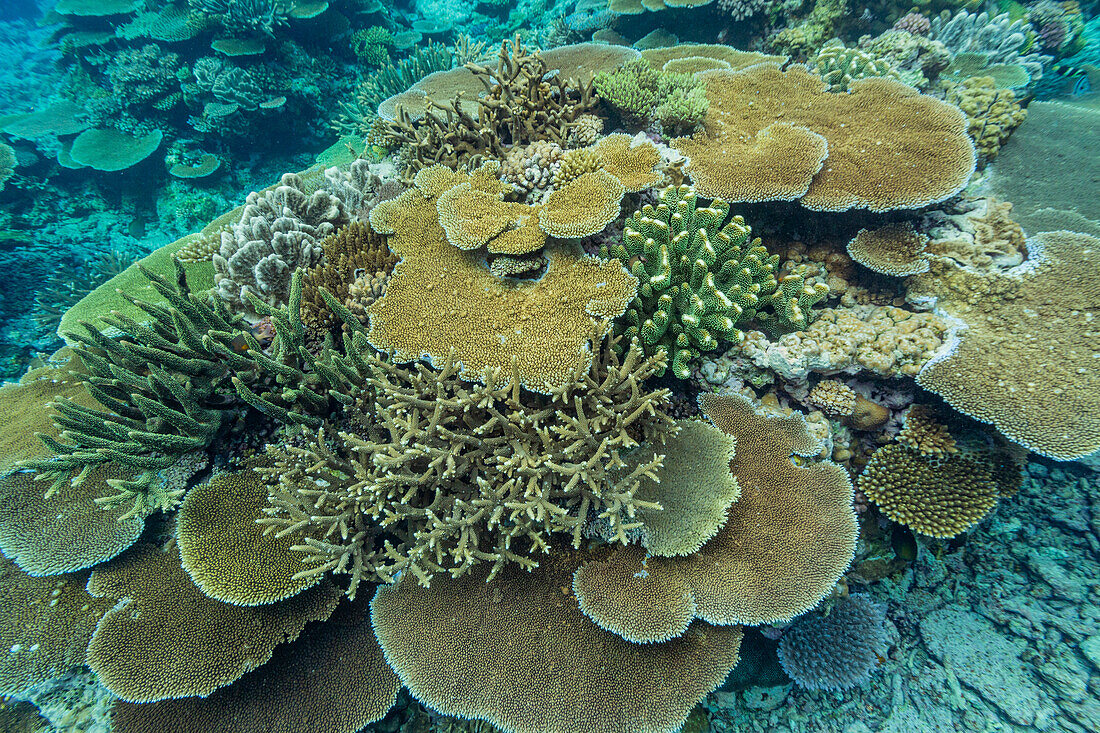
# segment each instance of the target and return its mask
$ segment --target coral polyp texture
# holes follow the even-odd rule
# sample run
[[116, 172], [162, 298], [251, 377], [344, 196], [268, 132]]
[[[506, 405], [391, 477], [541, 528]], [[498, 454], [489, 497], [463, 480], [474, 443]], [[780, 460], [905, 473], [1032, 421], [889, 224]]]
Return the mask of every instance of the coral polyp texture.
[[968, 181], [975, 167], [975, 154], [967, 133], [966, 119], [958, 109], [891, 79], [869, 78], [853, 82], [847, 94], [829, 94], [827, 83], [800, 65], [784, 70], [775, 63], [762, 63], [740, 71], [717, 70], [703, 73], [710, 108], [704, 121], [705, 133], [673, 141], [676, 148], [691, 159], [687, 167], [699, 194], [738, 203], [798, 199], [808, 210], [843, 211], [856, 207], [878, 212], [926, 206], [956, 194]]
[[1084, 234], [1061, 231], [1038, 234], [1028, 241], [1029, 262], [1006, 273], [974, 273], [949, 261], [933, 263], [931, 272], [917, 277], [910, 294], [935, 296], [938, 310], [964, 324], [945, 351], [923, 367], [917, 377], [918, 384], [943, 398], [957, 410], [994, 426], [1009, 438], [1038, 453], [1066, 461], [1100, 450], [1100, 375], [1094, 365], [1100, 350], [1100, 334], [1094, 324], [1099, 292], [1100, 239]]
[[424, 169], [416, 177], [417, 186], [391, 202], [382, 203], [371, 212], [372, 227], [383, 233], [393, 232], [388, 246], [401, 260], [395, 267], [385, 294], [366, 309], [370, 319], [368, 337], [372, 345], [402, 362], [427, 357], [440, 367], [451, 357], [466, 377], [476, 379], [486, 368], [499, 369], [505, 382], [516, 377], [523, 386], [543, 392], [563, 386], [586, 369], [592, 358], [591, 338], [595, 330], [623, 313], [636, 291], [638, 281], [619, 264], [583, 255], [576, 246], [562, 243], [546, 246], [547, 270], [538, 281], [509, 284], [499, 279], [475, 258], [449, 243], [435, 207], [441, 193], [468, 181], [468, 176], [441, 167]]
[[785, 672], [800, 686], [807, 689], [841, 690], [857, 686], [867, 681], [879, 662], [880, 656], [886, 652], [886, 606], [861, 593], [841, 599], [824, 614], [806, 614], [785, 631], [778, 648], [778, 658]]
[[923, 255], [929, 240], [927, 236], [902, 227], [894, 226], [886, 226], [871, 230], [861, 229], [853, 239], [848, 243], [847, 250], [855, 261], [878, 273], [898, 277], [906, 276], [928, 271], [929, 263]]

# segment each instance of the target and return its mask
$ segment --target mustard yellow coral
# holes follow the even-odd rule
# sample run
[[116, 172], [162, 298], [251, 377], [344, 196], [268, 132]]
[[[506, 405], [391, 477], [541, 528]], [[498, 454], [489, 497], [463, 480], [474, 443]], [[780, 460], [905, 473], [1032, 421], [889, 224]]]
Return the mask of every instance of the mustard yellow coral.
[[953, 196], [967, 183], [975, 165], [975, 153], [966, 132], [966, 120], [957, 108], [922, 94], [900, 82], [874, 77], [853, 82], [849, 94], [829, 94], [827, 84], [802, 65], [783, 69], [776, 63], [761, 63], [741, 71], [719, 70], [702, 73], [710, 105], [701, 135], [673, 140], [673, 145], [691, 159], [687, 168], [701, 194], [733, 201], [799, 200], [808, 209], [830, 212], [862, 207], [877, 212], [924, 206]]
[[468, 175], [430, 168], [417, 175], [417, 185], [394, 200], [378, 205], [370, 215], [391, 231], [390, 249], [403, 260], [396, 265], [385, 294], [367, 309], [370, 319], [369, 341], [401, 362], [427, 357], [441, 366], [452, 353], [466, 379], [479, 379], [486, 369], [499, 369], [506, 380], [516, 374], [524, 387], [547, 392], [568, 382], [589, 366], [592, 356], [591, 339], [595, 330], [623, 313], [636, 292], [637, 280], [616, 261], [606, 262], [583, 256], [578, 247], [556, 243], [546, 247], [546, 273], [537, 281], [505, 282], [495, 277], [475, 257], [450, 245], [438, 220], [436, 204], [439, 193], [469, 180]]
[[987, 466], [957, 455], [930, 456], [903, 445], [891, 444], [877, 450], [859, 477], [859, 489], [891, 519], [907, 526], [919, 533], [937, 537], [953, 537], [979, 521], [996, 505], [999, 488]]
[[848, 254], [857, 262], [878, 273], [898, 277], [902, 277], [928, 271], [929, 265], [924, 253], [929, 241], [929, 237], [905, 227], [893, 225], [872, 229], [861, 229], [847, 245]]
[[623, 133], [614, 133], [599, 140], [593, 148], [605, 170], [619, 180], [628, 192], [635, 192], [662, 185], [666, 177], [657, 168], [661, 162], [660, 152], [651, 142], [645, 141], [635, 144], [634, 138]]
[[619, 215], [621, 202], [626, 192], [624, 185], [614, 176], [605, 170], [596, 170], [582, 174], [549, 195], [545, 204], [539, 209], [539, 224], [548, 235], [559, 238], [579, 238], [598, 233]]

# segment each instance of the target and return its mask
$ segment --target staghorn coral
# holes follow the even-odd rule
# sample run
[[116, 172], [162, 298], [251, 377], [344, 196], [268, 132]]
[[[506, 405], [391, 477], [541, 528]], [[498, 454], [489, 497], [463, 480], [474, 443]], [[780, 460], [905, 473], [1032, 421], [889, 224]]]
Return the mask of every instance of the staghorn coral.
[[88, 592], [96, 598], [110, 599], [114, 606], [102, 617], [88, 646], [87, 663], [105, 687], [120, 698], [132, 702], [147, 702], [193, 696], [205, 696], [269, 661], [276, 646], [297, 637], [308, 622], [327, 619], [339, 602], [339, 591], [327, 581], [278, 604], [254, 608], [225, 604], [205, 596], [181, 567], [178, 549], [166, 552], [151, 544], [139, 544], [121, 557], [93, 571], [88, 583]]
[[847, 251], [852, 259], [875, 272], [895, 277], [903, 277], [929, 271], [929, 263], [925, 253], [929, 240], [925, 234], [914, 232], [911, 228], [895, 225], [889, 225], [873, 229], [861, 229], [847, 245]]
[[886, 61], [857, 48], [846, 48], [842, 40], [834, 39], [825, 44], [808, 63], [809, 67], [815, 71], [829, 86], [830, 92], [847, 92], [852, 82], [858, 79], [873, 77], [883, 77], [897, 80], [901, 80], [897, 71]]
[[[730, 207], [718, 198], [707, 208], [697, 208], [695, 189], [683, 185], [664, 189], [657, 207], [647, 205], [627, 219], [621, 244], [601, 246], [601, 257], [614, 257], [627, 264], [642, 285], [615, 330], [630, 339], [638, 339], [648, 353], [662, 353], [669, 357], [673, 373], [682, 380], [691, 374], [690, 363], [702, 352], [717, 349], [719, 339], [739, 340], [743, 337], [736, 324], [753, 319], [760, 308], [770, 305], [785, 309], [786, 322], [796, 326], [795, 317], [809, 323], [813, 317], [808, 304], [802, 309], [796, 296], [794, 308], [782, 305], [789, 296], [786, 281], [781, 285], [775, 276], [779, 256], [770, 256], [758, 240], [750, 241], [751, 230], [739, 216], [722, 226]], [[793, 278], [799, 287], [808, 289], [816, 301], [828, 288], [806, 286], [800, 278]]]
[[578, 608], [569, 588], [574, 570], [591, 555], [560, 548], [530, 573], [511, 565], [487, 583], [485, 565], [458, 579], [440, 577], [426, 590], [407, 577], [393, 585], [380, 586], [371, 604], [373, 623], [388, 662], [416, 698], [445, 715], [485, 720], [513, 733], [670, 733], [680, 727], [696, 703], [719, 685], [736, 663], [742, 633], [739, 626], [714, 626], [694, 620], [682, 636], [661, 644], [633, 644], [593, 624]]
[[915, 313], [890, 306], [875, 306], [855, 309], [823, 309], [813, 324], [804, 331], [785, 335], [772, 342], [760, 331], [749, 331], [738, 351], [759, 367], [773, 370], [785, 379], [797, 382], [806, 380], [811, 371], [825, 374], [854, 373], [863, 369], [882, 376], [916, 375], [923, 366], [932, 360], [947, 337], [948, 326], [944, 319], [931, 313]]
[[1010, 89], [998, 89], [995, 80], [990, 77], [983, 76], [968, 78], [950, 88], [946, 99], [960, 108], [968, 119], [968, 133], [973, 140], [981, 162], [986, 163], [994, 158], [1014, 130], [1026, 119], [1027, 113], [1015, 100], [1015, 93]]
[[[276, 454], [275, 468], [262, 470], [272, 483], [272, 508], [264, 521], [284, 534], [306, 529], [309, 535], [297, 548], [310, 566], [299, 577], [331, 571], [352, 574], [349, 594], [354, 595], [361, 580], [391, 582], [396, 574], [410, 574], [425, 586], [441, 573], [460, 577], [482, 563], [491, 566], [493, 576], [512, 563], [531, 569], [549, 549], [553, 534], [571, 534], [576, 545], [589, 514], [608, 521], [610, 538], [625, 543], [629, 531], [638, 527], [637, 509], [655, 506], [634, 497], [644, 479], [661, 460], [657, 456], [624, 472], [621, 454], [643, 441], [660, 443], [674, 429], [666, 411], [668, 390], [644, 391], [639, 385], [661, 367], [660, 357], [646, 358], [632, 349], [621, 363], [610, 343], [604, 344], [588, 369], [574, 373], [572, 381], [544, 396], [522, 391], [497, 368], [481, 374], [482, 383], [463, 381], [452, 357], [437, 371], [420, 364], [402, 369], [362, 352], [357, 356], [371, 366], [374, 403], [358, 405], [365, 423], [384, 429], [379, 437], [342, 432], [328, 439], [323, 432], [306, 448], [287, 447]], [[363, 350], [366, 343], [359, 332], [354, 345]]]
[[960, 10], [954, 15], [946, 13], [932, 19], [930, 37], [944, 44], [954, 56], [963, 53], [983, 53], [990, 64], [1022, 64], [1027, 70], [1033, 84], [1041, 79], [1052, 60], [1051, 56], [1034, 53], [1024, 53], [1030, 46], [1027, 37], [1027, 22], [1022, 18], [1013, 20], [1011, 13], [1002, 13], [991, 17], [987, 12], [976, 13]]
[[426, 356], [439, 366], [451, 358], [460, 363], [465, 378], [477, 379], [486, 368], [499, 368], [506, 383], [515, 375], [526, 388], [544, 392], [564, 386], [579, 372], [586, 370], [593, 354], [589, 345], [593, 332], [624, 312], [636, 289], [637, 280], [618, 264], [582, 256], [576, 245], [552, 244], [545, 248], [546, 271], [536, 282], [504, 283], [471, 256], [448, 243], [435, 208], [438, 195], [470, 179], [441, 166], [423, 169], [416, 177], [417, 187], [373, 209], [370, 222], [376, 231], [393, 233], [388, 245], [401, 260], [394, 269], [385, 294], [367, 309], [370, 319], [369, 340], [374, 347], [391, 354], [396, 361], [411, 361]]
[[905, 445], [891, 444], [877, 449], [858, 478], [858, 489], [891, 519], [920, 533], [936, 537], [953, 537], [979, 521], [996, 505], [1000, 490], [987, 465], [958, 455], [926, 455]]
[[217, 601], [242, 606], [268, 605], [296, 595], [318, 583], [321, 576], [302, 578], [294, 577], [302, 567], [300, 555], [290, 550], [299, 537], [293, 534], [278, 538], [264, 532], [258, 521], [267, 505], [268, 491], [263, 479], [252, 469], [259, 460], [245, 465], [241, 471], [220, 473], [187, 493], [177, 516], [177, 532], [181, 564], [201, 591]]
[[460, 162], [477, 166], [486, 158], [503, 159], [508, 147], [543, 140], [565, 146], [571, 128], [580, 117], [591, 112], [598, 102], [590, 79], [578, 78], [562, 68], [557, 74], [539, 52], [532, 52], [517, 38], [503, 42], [494, 68], [468, 63], [463, 70], [485, 93], [465, 101], [461, 94], [442, 103], [429, 95], [422, 96], [423, 116], [415, 117], [405, 105], [397, 105], [394, 121], [381, 119], [381, 133], [390, 147], [402, 147], [405, 151], [405, 176], [410, 178], [420, 170], [439, 163], [455, 166]]
[[946, 427], [939, 422], [937, 412], [934, 408], [928, 405], [914, 404], [906, 412], [902, 429], [896, 438], [899, 443], [925, 456], [941, 457], [958, 452], [955, 441]]
[[1095, 354], [1100, 353], [1100, 335], [1092, 324], [1100, 290], [1100, 240], [1088, 235], [1062, 231], [1042, 233], [1028, 240], [1029, 262], [1007, 273], [977, 273], [943, 260], [934, 261], [931, 272], [911, 279], [909, 297], [936, 299], [937, 310], [966, 324], [950, 345], [917, 374], [917, 382], [965, 414], [993, 425], [1010, 439], [1038, 453], [1061, 460], [1073, 459], [1100, 449], [1100, 413]]
[[332, 234], [348, 220], [342, 201], [323, 190], [305, 193], [302, 179], [294, 174], [285, 174], [274, 189], [249, 194], [239, 220], [230, 231], [222, 233], [220, 249], [213, 257], [217, 296], [238, 311], [251, 316], [258, 315], [248, 299], [249, 294], [276, 308], [288, 302], [291, 275], [298, 268], [309, 268], [318, 264], [323, 257], [322, 240]]
[[[925, 206], [952, 196], [966, 184], [975, 167], [975, 154], [965, 129], [965, 119], [957, 108], [916, 92], [913, 88], [889, 79], [867, 78], [853, 83], [849, 94], [829, 94], [826, 83], [803, 66], [792, 66], [785, 71], [775, 63], [761, 63], [741, 71], [710, 71], [703, 74], [710, 106], [703, 134], [673, 140], [673, 146], [691, 159], [686, 169], [700, 194], [736, 202], [799, 200], [804, 207], [819, 211], [841, 211], [858, 207], [877, 212]], [[751, 106], [742, 101], [750, 94], [754, 100]], [[738, 160], [738, 166], [728, 166], [728, 160]]]
[[655, 67], [644, 57], [629, 61], [616, 70], [597, 74], [594, 78], [595, 89], [601, 99], [629, 124], [642, 127], [650, 120], [658, 121], [668, 135], [687, 134], [697, 126], [706, 115], [708, 104], [703, 87], [692, 75], [669, 72]]
[[345, 303], [351, 297], [351, 289], [359, 279], [365, 276], [391, 273], [398, 259], [389, 250], [385, 237], [372, 231], [368, 225], [360, 222], [354, 222], [343, 227], [320, 242], [324, 258], [317, 264], [307, 270], [302, 280], [301, 319], [306, 326], [326, 330], [337, 327], [340, 322], [323, 301], [318, 290], [323, 288], [341, 303]]
[[58, 576], [33, 577], [23, 572], [11, 561], [0, 557], [0, 643], [5, 652], [0, 658], [0, 695], [17, 695], [83, 664], [87, 647], [97, 624], [113, 603], [93, 598], [85, 590], [88, 573], [76, 573]]
[[879, 663], [880, 656], [886, 652], [886, 606], [861, 593], [842, 597], [825, 614], [813, 613], [799, 618], [784, 633], [778, 646], [778, 657], [783, 669], [800, 687], [811, 690], [844, 690], [864, 684]]
[[115, 557], [136, 541], [144, 528], [144, 521], [138, 517], [125, 517], [125, 508], [119, 506], [105, 512], [96, 500], [115, 494], [107, 481], [131, 479], [136, 472], [113, 463], [104, 463], [95, 467], [79, 485], [45, 497], [43, 487], [32, 472], [14, 472], [0, 477], [0, 550], [24, 571], [34, 576], [59, 575], [85, 569]]
[[[730, 466], [742, 493], [729, 510], [727, 522], [698, 552], [684, 557], [649, 557], [636, 545], [615, 550], [608, 559], [589, 562], [576, 575], [574, 588], [587, 612], [603, 626], [628, 639], [651, 641], [670, 638], [682, 633], [693, 616], [714, 624], [758, 624], [789, 620], [813, 607], [831, 590], [852, 559], [858, 527], [851, 507], [852, 485], [842, 467], [830, 462], [792, 461], [818, 453], [821, 442], [811, 436], [800, 413], [783, 418], [764, 415], [756, 404], [743, 396], [703, 394], [699, 403], [704, 413], [719, 428], [736, 438], [736, 452]], [[624, 594], [649, 613], [616, 614]]]
[[385, 660], [372, 630], [366, 601], [341, 605], [325, 623], [308, 626], [294, 643], [277, 646], [269, 662], [228, 687], [219, 688], [208, 696], [137, 704], [116, 700], [111, 707], [112, 730], [116, 733], [188, 733], [197, 730], [251, 733], [353, 733], [382, 718], [394, 704], [401, 684]]

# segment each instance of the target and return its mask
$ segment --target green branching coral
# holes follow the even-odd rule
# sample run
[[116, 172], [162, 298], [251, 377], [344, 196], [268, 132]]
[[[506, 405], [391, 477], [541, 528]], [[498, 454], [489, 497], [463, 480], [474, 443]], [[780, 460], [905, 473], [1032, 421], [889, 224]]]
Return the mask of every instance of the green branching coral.
[[141, 472], [133, 479], [108, 481], [120, 493], [96, 500], [110, 507], [132, 501], [131, 515], [143, 516], [176, 506], [179, 492], [163, 491], [156, 472], [174, 465], [181, 455], [208, 445], [218, 436], [230, 410], [248, 405], [284, 423], [317, 427], [335, 402], [351, 403], [360, 383], [357, 372], [327, 346], [318, 358], [304, 348], [305, 328], [300, 319], [301, 271], [293, 277], [289, 307], [279, 310], [253, 298], [253, 306], [272, 320], [276, 337], [266, 353], [242, 319], [230, 313], [223, 302], [191, 293], [182, 264], [175, 260], [176, 278], [174, 284], [138, 264], [154, 288], [168, 301], [162, 306], [121, 295], [150, 317], [145, 323], [116, 311], [100, 319], [124, 335], [113, 339], [91, 324], [80, 322], [85, 332], [65, 335], [83, 346], [76, 349], [89, 374], [84, 378], [86, 389], [105, 409], [84, 406], [62, 399], [50, 404], [59, 414], [54, 419], [61, 432], [59, 439], [42, 433], [38, 436], [56, 455], [48, 459], [23, 462], [22, 467], [39, 471], [39, 479], [54, 481], [48, 494], [62, 487], [76, 470], [72, 484], [81, 485], [93, 467], [112, 460]]
[[691, 372], [690, 362], [702, 352], [717, 348], [719, 338], [739, 342], [743, 335], [735, 326], [754, 318], [761, 307], [773, 304], [776, 312], [768, 318], [794, 331], [804, 327], [814, 318], [809, 306], [827, 292], [826, 286], [807, 287], [800, 277], [777, 280], [778, 255], [769, 255], [758, 239], [750, 241], [751, 229], [737, 216], [724, 225], [730, 205], [718, 198], [707, 208], [697, 208], [695, 191], [687, 185], [666, 188], [656, 209], [648, 204], [625, 221], [623, 244], [601, 247], [601, 256], [618, 258], [641, 282], [638, 292], [616, 329], [628, 339], [638, 339], [647, 353], [665, 353], [677, 378], [687, 378]]
[[388, 64], [390, 60], [389, 48], [395, 44], [392, 34], [385, 28], [380, 26], [372, 26], [359, 30], [352, 34], [350, 39], [351, 47], [357, 58], [370, 66], [382, 66]]
[[830, 92], [847, 92], [852, 81], [870, 77], [884, 77], [901, 80], [900, 75], [888, 62], [862, 50], [855, 48], [846, 48], [842, 40], [834, 39], [825, 44], [809, 64], [830, 86]]
[[666, 72], [656, 69], [643, 57], [628, 62], [615, 71], [598, 73], [594, 78], [595, 88], [601, 99], [630, 124], [640, 124], [651, 118], [660, 122], [668, 135], [687, 133], [701, 122], [709, 107], [704, 88], [692, 75]]

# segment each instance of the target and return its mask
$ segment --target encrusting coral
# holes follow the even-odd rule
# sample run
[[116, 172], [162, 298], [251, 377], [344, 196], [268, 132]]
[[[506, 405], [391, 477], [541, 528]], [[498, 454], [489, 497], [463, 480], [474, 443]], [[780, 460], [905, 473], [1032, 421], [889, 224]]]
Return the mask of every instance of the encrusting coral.
[[858, 488], [891, 519], [920, 533], [936, 537], [953, 537], [979, 521], [996, 505], [1000, 491], [987, 465], [954, 454], [928, 455], [902, 444], [891, 444], [878, 448], [858, 478]]
[[566, 385], [580, 369], [582, 373], [592, 360], [591, 334], [625, 311], [636, 290], [637, 280], [618, 263], [582, 256], [578, 246], [552, 243], [543, 250], [547, 260], [545, 272], [538, 280], [508, 283], [496, 277], [472, 255], [449, 244], [435, 207], [440, 194], [469, 180], [470, 175], [435, 166], [417, 173], [415, 187], [391, 202], [382, 203], [371, 212], [371, 227], [382, 233], [392, 232], [388, 246], [402, 260], [396, 265], [384, 295], [366, 309], [370, 319], [369, 339], [374, 347], [391, 354], [396, 361], [409, 361], [426, 357], [439, 366], [451, 358], [462, 366], [462, 374], [469, 379], [479, 378], [486, 368], [498, 368], [506, 382], [516, 375], [524, 387], [543, 392]]
[[741, 341], [742, 335], [735, 325], [754, 319], [759, 309], [772, 305], [777, 311], [776, 320], [788, 330], [803, 328], [813, 320], [812, 304], [828, 293], [825, 285], [808, 286], [799, 278], [787, 278], [781, 285], [775, 277], [779, 256], [770, 255], [757, 239], [750, 242], [751, 230], [740, 216], [724, 224], [730, 206], [718, 198], [705, 208], [696, 206], [696, 193], [691, 187], [684, 185], [664, 189], [658, 206], [647, 205], [632, 215], [625, 224], [622, 244], [603, 245], [600, 255], [624, 261], [640, 282], [638, 293], [615, 329], [630, 339], [638, 339], [647, 353], [667, 354], [674, 374], [683, 379], [691, 374], [691, 363], [702, 352], [717, 349], [719, 339]]
[[865, 594], [847, 596], [839, 600], [824, 614], [808, 614], [798, 619], [785, 631], [778, 648], [778, 658], [785, 672], [801, 687], [812, 690], [841, 690], [855, 687], [867, 681], [879, 662], [880, 656], [886, 652], [886, 606], [873, 600]]
[[687, 167], [699, 194], [738, 203], [796, 199], [811, 210], [836, 212], [860, 207], [876, 212], [925, 206], [953, 196], [968, 182], [976, 163], [963, 114], [955, 107], [925, 95], [895, 80], [869, 77], [852, 83], [848, 94], [829, 94], [827, 83], [801, 65], [784, 70], [775, 63], [761, 63], [741, 71], [716, 70], [703, 73], [710, 106], [702, 134], [673, 140], [674, 147], [691, 159]]
[[1100, 354], [1100, 334], [1093, 323], [1100, 293], [1100, 240], [1089, 235], [1063, 231], [1042, 233], [1028, 240], [1029, 262], [1006, 273], [983, 273], [967, 270], [942, 257], [933, 263], [931, 272], [912, 278], [909, 297], [935, 297], [938, 310], [965, 323], [950, 347], [921, 369], [916, 379], [921, 386], [944, 398], [954, 408], [981, 421], [991, 423], [1008, 438], [1040, 454], [1068, 461], [1100, 449], [1100, 372], [1095, 368], [1096, 354]]
[[[736, 438], [736, 451], [730, 466], [740, 488], [740, 497], [731, 505], [725, 525], [695, 553], [682, 557], [651, 557], [635, 545], [616, 550], [605, 560], [595, 560], [580, 567], [573, 585], [584, 611], [601, 626], [634, 641], [657, 641], [678, 636], [695, 617], [713, 624], [757, 624], [789, 620], [811, 608], [831, 590], [852, 559], [858, 528], [851, 506], [852, 485], [842, 467], [827, 461], [796, 466], [791, 457], [817, 455], [820, 441], [810, 436], [802, 416], [770, 417], [744, 396], [705, 394], [699, 400], [703, 412], [719, 428]], [[626, 608], [618, 599], [624, 596], [634, 599]]]
[[[499, 369], [483, 372], [480, 383], [462, 381], [458, 365], [450, 359], [437, 371], [420, 364], [402, 369], [363, 352], [360, 357], [371, 366], [372, 401], [358, 406], [364, 423], [377, 426], [382, 434], [321, 433], [306, 448], [286, 447], [276, 453], [274, 467], [260, 470], [271, 478], [273, 506], [264, 522], [287, 534], [306, 529], [306, 539], [296, 547], [308, 565], [299, 578], [331, 571], [352, 575], [349, 593], [354, 595], [360, 582], [410, 575], [426, 585], [439, 573], [462, 576], [481, 563], [492, 567], [490, 578], [512, 563], [530, 569], [549, 551], [553, 534], [567, 534], [578, 545], [590, 514], [607, 522], [609, 539], [623, 543], [642, 523], [637, 510], [658, 506], [636, 496], [644, 479], [662, 462], [659, 454], [624, 471], [623, 455], [641, 441], [658, 445], [675, 430], [667, 413], [667, 390], [645, 391], [639, 385], [662, 366], [661, 356], [645, 359], [637, 349], [629, 350], [621, 363], [610, 342], [601, 344], [591, 365], [545, 397], [522, 390]], [[361, 332], [354, 339], [359, 348], [365, 347]]]

